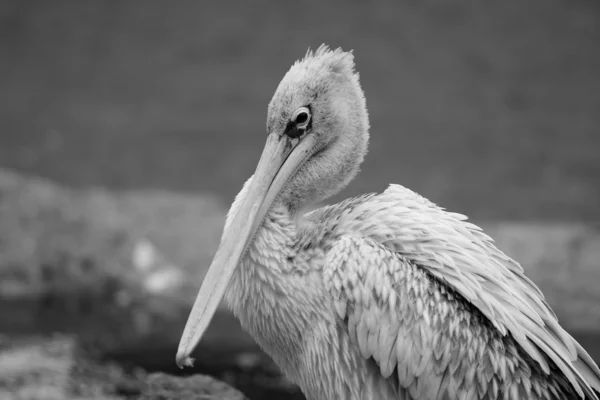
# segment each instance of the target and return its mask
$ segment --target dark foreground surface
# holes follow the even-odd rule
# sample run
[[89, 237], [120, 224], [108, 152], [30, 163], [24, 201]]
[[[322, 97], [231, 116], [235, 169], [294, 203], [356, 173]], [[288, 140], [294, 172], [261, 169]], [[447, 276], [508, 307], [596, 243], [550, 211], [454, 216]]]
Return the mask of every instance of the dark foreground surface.
[[[225, 348], [200, 346], [196, 353], [196, 365], [194, 369], [181, 371], [173, 363], [173, 348], [160, 348], [140, 350], [130, 354], [124, 359], [119, 359], [120, 362], [131, 363], [150, 371], [165, 371], [172, 374], [181, 375], [200, 373], [213, 376], [230, 384], [244, 393], [252, 400], [301, 399], [305, 398], [297, 388], [281, 377], [275, 366], [263, 352], [255, 345], [249, 343], [238, 348], [233, 347]], [[596, 332], [570, 332], [597, 362], [600, 361], [600, 334]], [[221, 316], [212, 329], [234, 332], [240, 328], [238, 323], [230, 316]]]
[[238, 337], [238, 344], [231, 342], [224, 346], [212, 342], [201, 344], [194, 354], [195, 358], [195, 364], [193, 368], [179, 369], [174, 363], [175, 346], [144, 348], [131, 348], [117, 354], [107, 354], [106, 358], [128, 368], [139, 367], [150, 372], [160, 371], [179, 376], [187, 376], [200, 373], [211, 376], [223, 381], [240, 390], [252, 400], [297, 399], [305, 399], [296, 386], [281, 376], [279, 369], [241, 329], [238, 322], [229, 314], [224, 313], [216, 316], [207, 335], [217, 335], [223, 332], [228, 332], [232, 335]]
[[[68, 375], [71, 380], [68, 399], [98, 399], [94, 395], [101, 392], [110, 395], [109, 399], [147, 399], [192, 398], [191, 393], [202, 399], [226, 399], [226, 397], [202, 397], [202, 393], [215, 393], [216, 389], [213, 382], [176, 381], [178, 376], [184, 378], [199, 374], [211, 376], [236, 388], [252, 400], [268, 400], [283, 399], [300, 400], [305, 398], [295, 386], [283, 378], [269, 358], [254, 345], [241, 330], [236, 320], [228, 314], [219, 314], [209, 330], [208, 336], [226, 332], [240, 338], [238, 345], [221, 346], [201, 344], [196, 352], [196, 365], [192, 368], [181, 370], [174, 365], [175, 345], [154, 345], [150, 342], [141, 342], [138, 347], [132, 345], [105, 354], [101, 357], [88, 359], [76, 352], [72, 360], [55, 360], [55, 366], [46, 367], [47, 359], [41, 359], [32, 353], [38, 346], [29, 347], [27, 351], [16, 353], [20, 359], [13, 358], [10, 365], [13, 369], [23, 368], [22, 363], [35, 363], [36, 374], [21, 374], [21, 379], [5, 381], [6, 371], [0, 371], [0, 383], [22, 388], [29, 378], [32, 386], [39, 386], [44, 382], [48, 383], [51, 377], [54, 381], [66, 361], [74, 364], [68, 368]], [[595, 360], [600, 360], [600, 335], [596, 333], [572, 332], [573, 336], [585, 347]], [[161, 386], [150, 386], [148, 382], [153, 373], [162, 373]], [[3, 353], [6, 349], [7, 340], [5, 336], [0, 343], [0, 368], [7, 360]], [[37, 400], [48, 399], [46, 392], [29, 398]], [[60, 394], [53, 398], [64, 400], [68, 398]], [[87, 354], [90, 349], [84, 346], [81, 354]], [[15, 343], [21, 343], [29, 341], [21, 339]], [[56, 342], [60, 346], [65, 340]], [[38, 343], [39, 339], [29, 342]]]
[[187, 377], [179, 377], [163, 373], [149, 373], [139, 368], [127, 369], [115, 363], [95, 359], [81, 347], [75, 338], [63, 335], [54, 335], [50, 337], [36, 337], [20, 338], [2, 337], [0, 344], [0, 397], [4, 400], [103, 400], [133, 399], [148, 400], [184, 399], [221, 400], [246, 400], [242, 393], [226, 384], [206, 375], [197, 374]]

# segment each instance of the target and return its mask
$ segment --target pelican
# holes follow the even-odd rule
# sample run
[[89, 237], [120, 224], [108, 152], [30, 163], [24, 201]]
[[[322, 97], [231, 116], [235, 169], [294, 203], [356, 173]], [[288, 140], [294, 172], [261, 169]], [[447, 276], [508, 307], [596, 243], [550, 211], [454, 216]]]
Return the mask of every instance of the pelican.
[[310, 400], [359, 399], [463, 400], [478, 399], [599, 399], [600, 371], [587, 352], [562, 328], [538, 287], [526, 277], [520, 265], [500, 251], [483, 231], [459, 214], [448, 212], [401, 185], [390, 185], [383, 193], [364, 195], [306, 213], [307, 208], [344, 188], [357, 173], [367, 151], [369, 124], [366, 103], [351, 53], [323, 45], [294, 64], [281, 81], [268, 107], [266, 144], [253, 176], [246, 182], [229, 210], [220, 244], [191, 311], [177, 351], [176, 362], [180, 367], [192, 365], [191, 356], [223, 297], [244, 328]]

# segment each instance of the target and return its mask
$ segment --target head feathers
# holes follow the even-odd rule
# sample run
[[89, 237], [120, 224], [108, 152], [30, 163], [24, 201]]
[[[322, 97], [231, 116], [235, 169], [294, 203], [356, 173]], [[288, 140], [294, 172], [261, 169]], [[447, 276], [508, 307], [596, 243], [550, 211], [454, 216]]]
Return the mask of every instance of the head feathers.
[[269, 105], [269, 111], [267, 121], [268, 132], [278, 128], [277, 123], [283, 124], [298, 107], [305, 106], [332, 95], [332, 91], [350, 87], [353, 93], [359, 100], [358, 108], [366, 110], [364, 95], [360, 86], [358, 74], [355, 70], [354, 57], [352, 51], [346, 52], [339, 48], [332, 50], [323, 43], [316, 51], [308, 50], [304, 57], [293, 64], [281, 81]]
[[331, 50], [328, 46], [322, 45], [315, 51], [308, 50], [305, 56], [293, 64], [280, 83], [269, 105], [267, 120], [267, 132], [283, 134], [291, 122], [295, 111], [302, 107], [307, 107], [312, 112], [311, 127], [307, 134], [316, 139], [315, 153], [308, 158], [302, 168], [297, 171], [295, 177], [288, 184], [288, 200], [291, 209], [328, 197], [340, 190], [355, 176], [367, 151], [369, 124], [365, 98], [355, 69], [353, 53], [339, 49]]
[[309, 48], [304, 58], [296, 62], [293, 66], [300, 65], [314, 65], [329, 69], [331, 72], [340, 73], [354, 74], [355, 72], [354, 58], [352, 50], [346, 52], [339, 48], [332, 50], [325, 44], [321, 44], [315, 52], [314, 52]]

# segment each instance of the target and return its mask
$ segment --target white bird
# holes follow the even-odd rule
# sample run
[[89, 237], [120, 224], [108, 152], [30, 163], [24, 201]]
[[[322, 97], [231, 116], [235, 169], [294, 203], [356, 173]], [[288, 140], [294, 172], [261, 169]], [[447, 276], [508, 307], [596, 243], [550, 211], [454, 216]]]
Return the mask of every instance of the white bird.
[[279, 85], [268, 108], [267, 141], [256, 170], [236, 198], [228, 215], [221, 243], [203, 283], [184, 330], [176, 358], [180, 367], [192, 363], [191, 355], [223, 297], [248, 332], [310, 400], [365, 399], [459, 400], [483, 399], [598, 399], [594, 391], [600, 390], [600, 370], [585, 350], [563, 329], [538, 288], [525, 275], [520, 265], [498, 250], [491, 239], [462, 215], [447, 212], [401, 185], [391, 185], [383, 193], [364, 195], [306, 213], [305, 208], [338, 192], [355, 176], [367, 151], [369, 124], [365, 100], [351, 53], [322, 46], [293, 65]]

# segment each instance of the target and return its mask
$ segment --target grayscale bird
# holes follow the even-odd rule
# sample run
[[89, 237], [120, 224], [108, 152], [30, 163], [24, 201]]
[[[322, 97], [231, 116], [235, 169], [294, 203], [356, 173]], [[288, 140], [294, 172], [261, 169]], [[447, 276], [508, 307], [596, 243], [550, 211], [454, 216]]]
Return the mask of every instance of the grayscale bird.
[[340, 191], [356, 174], [367, 151], [369, 124], [365, 100], [351, 53], [322, 46], [295, 63], [281, 81], [268, 108], [266, 144], [254, 175], [246, 182], [229, 211], [221, 241], [186, 324], [175, 360], [179, 366], [191, 365], [191, 356], [223, 297], [243, 326], [310, 400], [371, 399], [453, 400], [490, 399], [597, 399], [595, 391], [600, 390], [600, 370], [585, 350], [561, 327], [540, 290], [525, 275], [520, 265], [500, 251], [486, 234], [459, 214], [448, 212], [401, 185], [391, 185], [381, 194], [367, 194], [305, 213], [307, 207]]

